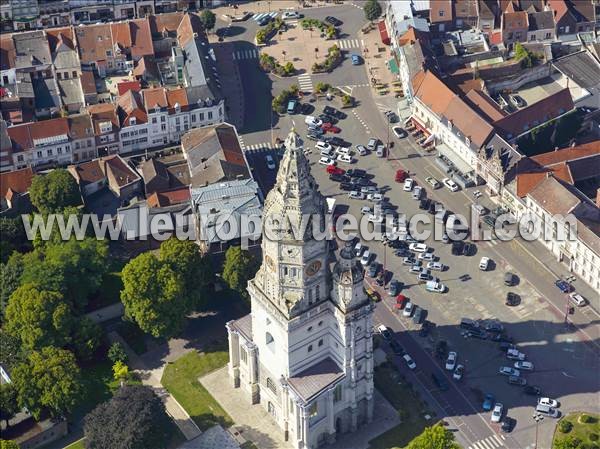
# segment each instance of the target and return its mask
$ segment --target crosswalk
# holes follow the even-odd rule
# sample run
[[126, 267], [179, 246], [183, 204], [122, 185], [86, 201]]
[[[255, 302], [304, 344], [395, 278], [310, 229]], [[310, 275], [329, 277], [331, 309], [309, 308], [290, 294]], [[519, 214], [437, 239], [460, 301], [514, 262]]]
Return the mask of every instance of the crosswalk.
[[272, 18], [276, 17], [278, 14], [279, 13], [276, 11], [271, 12], [267, 13], [258, 13], [253, 15], [252, 20], [258, 21], [268, 16]]
[[505, 448], [504, 442], [502, 438], [495, 434], [490, 436], [472, 443], [472, 445], [467, 448], [469, 449], [490, 449]]
[[233, 52], [233, 59], [236, 60], [241, 60], [256, 59], [259, 57], [259, 53], [257, 49], [251, 49], [247, 50], [238, 50]]
[[301, 91], [306, 92], [313, 92], [314, 89], [311, 77], [309, 74], [303, 74], [298, 76], [298, 80], [299, 86]]
[[364, 43], [359, 39], [346, 39], [344, 40], [337, 40], [336, 42], [337, 46], [341, 49], [345, 49], [360, 48]]
[[244, 152], [249, 153], [259, 152], [270, 151], [276, 148], [269, 142], [264, 142], [262, 143], [261, 143], [249, 145], [242, 147], [244, 151]]

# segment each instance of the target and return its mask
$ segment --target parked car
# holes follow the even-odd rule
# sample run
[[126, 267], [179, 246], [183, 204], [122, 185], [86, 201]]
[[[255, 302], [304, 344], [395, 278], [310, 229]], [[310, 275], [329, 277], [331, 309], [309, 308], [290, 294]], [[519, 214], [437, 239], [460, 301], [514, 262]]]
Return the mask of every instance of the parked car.
[[396, 301], [395, 308], [398, 309], [404, 309], [408, 301], [408, 299], [405, 295], [401, 294], [400, 294], [396, 297]]
[[569, 296], [569, 301], [573, 303], [579, 307], [584, 306], [587, 302], [586, 300], [581, 294], [577, 293], [571, 293]]
[[504, 276], [504, 284], [507, 286], [513, 286], [515, 282], [515, 278], [513, 273], [509, 272], [506, 272]]
[[508, 379], [508, 383], [511, 385], [521, 386], [525, 386], [527, 383], [526, 379], [522, 377], [518, 376], [509, 376]]
[[451, 253], [458, 256], [463, 254], [464, 242], [459, 240], [460, 241], [456, 241], [452, 242]]
[[445, 292], [447, 288], [444, 284], [439, 282], [435, 280], [431, 280], [426, 283], [426, 290], [428, 291], [440, 293], [444, 293]]
[[420, 253], [418, 256], [418, 260], [427, 261], [433, 261], [435, 257], [433, 253], [426, 252], [424, 253]]
[[453, 351], [450, 351], [446, 360], [445, 365], [445, 369], [451, 371], [455, 369], [457, 361], [457, 352]]
[[543, 414], [543, 415], [555, 418], [559, 417], [560, 413], [557, 409], [546, 405], [538, 404], [536, 407], [536, 412], [539, 413]]
[[570, 293], [573, 289], [571, 285], [571, 284], [564, 280], [559, 279], [555, 281], [555, 286], [560, 289], [563, 293]]
[[392, 334], [388, 328], [385, 325], [381, 324], [377, 326], [376, 331], [387, 341], [391, 341], [392, 339]]
[[[445, 267], [441, 262], [435, 261], [430, 261], [432, 262], [428, 262], [427, 267], [429, 269], [435, 271], [443, 271]], [[426, 254], [430, 254], [432, 253], [428, 253]]]
[[423, 253], [428, 251], [428, 246], [423, 243], [412, 243], [409, 245], [409, 249], [412, 251], [416, 252]]
[[359, 199], [361, 200], [366, 198], [366, 194], [358, 190], [354, 190], [349, 192], [349, 198], [354, 199]]
[[410, 317], [412, 314], [414, 310], [414, 305], [413, 303], [409, 301], [405, 306], [403, 310], [403, 316], [406, 317]]
[[364, 178], [368, 175], [366, 171], [365, 170], [353, 168], [354, 169], [350, 169], [345, 173], [347, 174], [353, 178]]
[[534, 366], [532, 362], [526, 361], [518, 361], [514, 363], [514, 367], [517, 369], [525, 371], [532, 371], [534, 370]]
[[408, 192], [412, 191], [414, 184], [414, 183], [413, 179], [409, 178], [406, 178], [404, 182], [403, 190]]
[[428, 184], [429, 184], [434, 188], [432, 189], [437, 189], [441, 187], [441, 184], [434, 178], [430, 176], [425, 179]]
[[462, 379], [464, 372], [464, 365], [460, 364], [456, 366], [456, 367], [453, 374], [453, 379], [459, 381]]
[[460, 188], [454, 181], [449, 178], [444, 178], [442, 181], [442, 182], [451, 192], [455, 192], [459, 190], [460, 190]]
[[374, 151], [377, 146], [379, 142], [380, 141], [376, 138], [370, 138], [367, 145], [367, 149], [371, 150], [369, 151]]
[[475, 244], [469, 242], [465, 242], [462, 250], [462, 254], [465, 256], [469, 256], [475, 253], [476, 248]]
[[333, 151], [333, 147], [328, 143], [323, 141], [319, 141], [316, 145], [316, 149], [322, 152], [323, 151], [327, 151], [328, 153], [332, 151]]
[[493, 408], [495, 403], [495, 399], [494, 395], [488, 393], [488, 394], [485, 395], [482, 407], [484, 411], [489, 411]]
[[305, 124], [308, 126], [319, 127], [323, 124], [322, 120], [319, 119], [313, 116], [308, 115], [308, 116], [305, 117]]
[[479, 265], [479, 269], [482, 271], [486, 271], [489, 269], [490, 263], [490, 258], [485, 256], [481, 258]]
[[537, 403], [540, 405], [544, 405], [550, 407], [556, 408], [560, 406], [557, 400], [549, 398], [550, 397], [539, 397]]
[[413, 370], [416, 369], [416, 364], [412, 358], [408, 354], [404, 354], [403, 357], [409, 369]]
[[365, 266], [369, 265], [371, 258], [371, 254], [369, 250], [366, 250], [363, 254], [361, 258], [361, 263], [364, 267]]
[[505, 366], [503, 366], [499, 368], [499, 373], [503, 375], [512, 376], [516, 376], [516, 377], [520, 376], [520, 371], [514, 368]]
[[376, 155], [378, 158], [382, 158], [386, 156], [386, 147], [383, 145], [378, 145], [376, 149]]
[[402, 169], [398, 169], [396, 172], [395, 177], [395, 181], [399, 183], [403, 182], [407, 179], [408, 175], [408, 173], [404, 170]]
[[331, 123], [327, 122], [328, 123], [323, 123], [323, 125], [321, 125], [321, 129], [325, 131], [326, 132], [334, 133], [335, 134], [339, 134], [341, 131], [341, 129]]
[[319, 159], [319, 164], [326, 165], [335, 165], [336, 163], [336, 161], [328, 157], [324, 156]]
[[344, 23], [343, 22], [336, 18], [332, 16], [327, 16], [325, 19], [326, 22], [336, 27], [340, 26]]
[[351, 59], [352, 65], [360, 65], [362, 61], [362, 59], [359, 55], [355, 54], [351, 54]]
[[526, 385], [523, 390], [525, 394], [535, 396], [539, 396], [541, 393], [541, 388], [537, 386], [531, 385]]
[[266, 155], [265, 159], [266, 161], [267, 168], [271, 170], [275, 170], [276, 169], [276, 165], [274, 160], [272, 156], [270, 155]]
[[418, 306], [414, 306], [414, 313], [412, 318], [414, 323], [417, 324], [421, 324], [425, 315], [427, 314], [426, 310]]
[[396, 137], [400, 139], [406, 138], [408, 134], [407, 133], [404, 129], [398, 126], [394, 126], [392, 129], [393, 132]]
[[379, 270], [379, 265], [378, 263], [374, 263], [369, 266], [368, 275], [369, 277], [374, 278], [377, 274]]
[[401, 289], [403, 284], [399, 281], [395, 279], [390, 282], [389, 287], [389, 294], [390, 296], [394, 296], [398, 295]]
[[505, 305], [510, 306], [517, 306], [520, 302], [520, 297], [519, 295], [512, 292], [508, 292], [506, 296]]
[[357, 145], [356, 147], [357, 153], [361, 156], [365, 156], [369, 153], [368, 152], [365, 146], [361, 145]]
[[494, 423], [500, 422], [504, 411], [502, 403], [496, 403], [492, 412], [491, 418], [491, 422], [496, 422]]
[[502, 422], [501, 427], [501, 431], [505, 433], [509, 433], [514, 429], [516, 422], [517, 421], [513, 418], [506, 416]]
[[350, 155], [346, 154], [338, 154], [337, 159], [338, 161], [346, 163], [352, 163], [352, 158]]
[[511, 360], [517, 360], [521, 361], [525, 360], [526, 356], [525, 354], [519, 351], [515, 348], [509, 348], [506, 353], [506, 357]]

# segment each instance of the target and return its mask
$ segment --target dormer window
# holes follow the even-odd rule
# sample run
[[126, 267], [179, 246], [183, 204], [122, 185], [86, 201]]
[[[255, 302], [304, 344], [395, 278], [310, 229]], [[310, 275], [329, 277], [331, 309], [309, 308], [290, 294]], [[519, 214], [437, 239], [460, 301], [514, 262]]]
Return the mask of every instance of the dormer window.
[[131, 117], [129, 120], [129, 124], [132, 125], [136, 125], [137, 123], [137, 121], [135, 117]]
[[466, 137], [465, 140], [466, 145], [469, 147], [471, 144], [470, 138]]

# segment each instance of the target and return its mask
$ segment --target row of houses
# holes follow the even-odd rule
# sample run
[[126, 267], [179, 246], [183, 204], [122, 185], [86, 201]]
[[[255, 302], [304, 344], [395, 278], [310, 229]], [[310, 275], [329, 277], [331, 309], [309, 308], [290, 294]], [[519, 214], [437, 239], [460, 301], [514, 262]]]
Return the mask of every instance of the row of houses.
[[175, 13], [151, 17], [151, 19], [19, 33], [1, 37], [2, 51], [7, 58], [2, 58], [2, 109], [0, 171], [9, 171], [27, 166], [42, 167], [74, 163], [112, 154], [128, 155], [138, 151], [180, 143], [183, 134], [189, 129], [217, 124], [225, 120], [224, 100], [215, 64], [216, 59], [197, 15]]
[[0, 4], [0, 17], [2, 21], [2, 31], [18, 31], [63, 26], [95, 23], [101, 21], [107, 21], [143, 18], [149, 15], [180, 11], [191, 11], [215, 7], [225, 3], [221, 0], [80, 0], [3, 0]]
[[[407, 127], [426, 151], [435, 151], [435, 163], [463, 188], [483, 184], [495, 204], [519, 218], [529, 213], [551, 228], [551, 240], [542, 240], [544, 244], [567, 269], [577, 274], [596, 290], [600, 291], [600, 129], [600, 94], [600, 60], [595, 44], [573, 51], [529, 69], [520, 68], [516, 74], [501, 68], [492, 77], [482, 73], [478, 77], [469, 61], [464, 63], [459, 71], [451, 74], [443, 70], [433, 48], [439, 35], [423, 26], [418, 13], [409, 5], [404, 15], [398, 17], [398, 2], [388, 2], [385, 23], [387, 30], [406, 30], [401, 33], [389, 32], [392, 51], [398, 65], [398, 78], [402, 85], [403, 97], [398, 102], [398, 112]], [[573, 140], [571, 146], [560, 150], [552, 147], [536, 148], [532, 155], [519, 148], [523, 141], [575, 114], [581, 118], [581, 134], [585, 135], [584, 143], [580, 144]], [[538, 82], [553, 88], [531, 95], [527, 104], [508, 110], [495, 100], [510, 97], [501, 92], [514, 92]], [[460, 13], [467, 2], [449, 2], [442, 15], [454, 18], [444, 26], [467, 27], [482, 25], [477, 14], [470, 16]], [[531, 15], [537, 7], [546, 8], [551, 2], [502, 2], [505, 8], [519, 10], [523, 7]], [[557, 238], [563, 228], [577, 229], [576, 238], [573, 242], [564, 242]], [[431, 2], [430, 14], [434, 14], [445, 2]], [[571, 213], [577, 222], [572, 223], [561, 217]], [[475, 12], [480, 2], [471, 2]], [[439, 23], [430, 19], [429, 26]]]

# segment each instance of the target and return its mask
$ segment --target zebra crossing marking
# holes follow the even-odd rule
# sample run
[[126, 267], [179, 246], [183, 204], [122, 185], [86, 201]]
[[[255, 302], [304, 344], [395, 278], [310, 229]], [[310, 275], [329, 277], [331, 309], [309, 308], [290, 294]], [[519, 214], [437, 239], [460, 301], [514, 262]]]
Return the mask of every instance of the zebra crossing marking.
[[249, 145], [247, 145], [244, 150], [247, 153], [253, 153], [263, 151], [271, 151], [275, 149], [270, 142], [264, 142], [262, 143], [255, 144]]
[[236, 60], [241, 60], [256, 59], [259, 57], [259, 53], [257, 49], [251, 49], [247, 50], [238, 50], [233, 52], [233, 59]]
[[252, 20], [258, 21], [268, 16], [272, 18], [274, 18], [279, 13], [276, 11], [272, 11], [274, 12], [266, 13], [259, 13], [255, 14], [252, 18]]
[[311, 77], [309, 74], [298, 75], [298, 80], [299, 86], [301, 91], [309, 92], [313, 92], [313, 85]]
[[361, 47], [361, 41], [358, 39], [347, 39], [345, 40], [338, 40], [337, 43], [338, 47], [342, 49], [359, 48]]
[[472, 443], [472, 446], [469, 446], [468, 449], [495, 449], [504, 447], [504, 442], [499, 436], [495, 434], [490, 436]]

